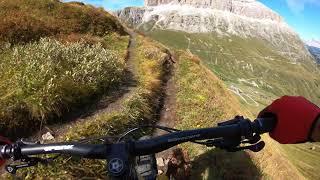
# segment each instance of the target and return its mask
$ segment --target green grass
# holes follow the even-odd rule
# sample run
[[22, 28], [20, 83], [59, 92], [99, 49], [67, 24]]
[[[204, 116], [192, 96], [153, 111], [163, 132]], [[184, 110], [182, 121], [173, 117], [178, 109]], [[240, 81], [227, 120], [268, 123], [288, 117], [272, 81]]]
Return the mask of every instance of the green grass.
[[[177, 84], [177, 105], [178, 107], [177, 114], [182, 123], [181, 126], [185, 128], [209, 127], [214, 125], [218, 122], [226, 119], [230, 119], [234, 116], [240, 113], [240, 105], [227, 89], [225, 85], [209, 71], [204, 67], [192, 61], [192, 56], [183, 54], [179, 59], [178, 66], [175, 79]], [[190, 122], [190, 124], [182, 124]]]
[[[189, 47], [190, 51], [201, 58], [206, 66], [211, 70], [221, 79], [228, 84], [242, 87], [247, 86], [245, 93], [260, 101], [261, 106], [255, 109], [256, 111], [261, 108], [275, 98], [284, 95], [301, 95], [306, 97], [316, 103], [320, 104], [320, 91], [318, 91], [320, 83], [320, 72], [311, 59], [300, 59], [300, 64], [293, 64], [289, 59], [278, 54], [275, 50], [262, 40], [254, 39], [242, 39], [236, 36], [224, 37], [220, 37], [215, 34], [190, 34], [182, 32], [166, 31], [156, 30], [149, 33], [150, 36], [168, 46], [179, 49], [186, 49]], [[254, 86], [246, 82], [239, 82], [240, 78], [250, 82], [254, 81], [259, 87]], [[265, 94], [268, 98], [264, 98]], [[190, 39], [190, 46], [188, 39]]]
[[[319, 168], [320, 158], [319, 159], [320, 151], [320, 143], [304, 143], [306, 144], [294, 145], [285, 145], [281, 146], [282, 149], [289, 159], [297, 168], [307, 179], [318, 179], [320, 178], [319, 171], [318, 166]], [[311, 149], [314, 147], [316, 149]]]
[[[182, 129], [189, 129], [205, 127], [211, 127], [216, 126], [218, 122], [224, 121], [228, 119], [232, 119], [235, 115], [244, 114], [241, 110], [241, 106], [237, 99], [230, 93], [224, 83], [198, 62], [193, 55], [180, 52], [177, 67], [174, 78], [177, 86], [177, 110], [176, 110], [178, 122], [177, 128]], [[248, 153], [245, 152], [231, 153], [212, 148], [207, 148], [203, 146], [186, 143], [181, 146], [187, 150], [192, 160], [193, 167], [192, 170], [192, 179], [241, 179], [250, 177], [252, 179], [257, 179], [263, 176], [262, 174], [252, 161]]]

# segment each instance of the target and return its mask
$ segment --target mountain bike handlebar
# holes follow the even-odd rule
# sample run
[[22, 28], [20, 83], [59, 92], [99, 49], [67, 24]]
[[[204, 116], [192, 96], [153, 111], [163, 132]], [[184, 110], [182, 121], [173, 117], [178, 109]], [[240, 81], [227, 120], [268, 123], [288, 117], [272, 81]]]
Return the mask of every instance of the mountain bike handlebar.
[[[217, 127], [174, 132], [154, 138], [144, 140], [120, 142], [119, 143], [93, 144], [85, 144], [77, 142], [58, 143], [48, 144], [27, 144], [19, 142], [18, 143], [0, 146], [0, 159], [6, 159], [21, 160], [33, 155], [48, 154], [63, 154], [93, 159], [106, 159], [109, 161], [113, 159], [123, 159], [123, 162], [128, 162], [129, 157], [147, 155], [157, 153], [182, 143], [190, 141], [195, 142], [202, 140], [209, 140], [205, 142], [198, 142], [201, 144], [209, 146], [214, 146], [231, 151], [236, 151], [246, 149], [239, 145], [242, 143], [247, 143], [254, 144], [260, 141], [260, 134], [272, 131], [276, 123], [275, 119], [257, 119], [252, 122], [249, 120], [242, 117], [237, 117], [234, 119], [223, 123], [219, 123]], [[264, 142], [262, 147], [246, 148], [254, 151], [258, 149], [256, 152], [260, 150], [264, 147]], [[112, 174], [117, 177], [117, 172]]]
[[[225, 124], [221, 123], [219, 127], [190, 130], [176, 132], [145, 140], [127, 142], [128, 147], [132, 155], [138, 156], [161, 152], [162, 151], [182, 143], [190, 141], [199, 140], [218, 138], [222, 137], [226, 138], [239, 137], [246, 137], [254, 134], [261, 134], [272, 131], [275, 124], [274, 120], [270, 119], [257, 119], [253, 122], [247, 121], [235, 124]], [[23, 144], [16, 144], [0, 146], [0, 159], [7, 159], [15, 157], [17, 158], [23, 156], [46, 154], [65, 154], [79, 156], [86, 158], [97, 159], [105, 159], [108, 152], [108, 144], [85, 144], [74, 142], [70, 142], [66, 143], [40, 144], [33, 144], [29, 145]]]
[[153, 153], [157, 153], [165, 150], [182, 143], [190, 141], [218, 138], [224, 137], [222, 138], [244, 137], [249, 138], [254, 134], [261, 134], [272, 131], [275, 125], [275, 121], [272, 119], [256, 119], [254, 122], [246, 121], [234, 124], [233, 125], [232, 121], [230, 125], [227, 121], [226, 124], [222, 123], [217, 127], [192, 130], [188, 130], [184, 131], [176, 132], [161, 136], [146, 140], [141, 140], [134, 143], [134, 155], [143, 155]]
[[75, 142], [70, 142], [66, 143], [62, 143], [44, 144], [20, 144], [18, 143], [10, 145], [0, 146], [0, 159], [8, 159], [10, 158], [19, 159], [25, 156], [37, 155], [44, 154], [63, 154], [67, 155], [80, 156], [85, 158], [94, 159], [106, 159], [107, 151], [107, 147], [106, 145], [96, 144], [83, 144]]

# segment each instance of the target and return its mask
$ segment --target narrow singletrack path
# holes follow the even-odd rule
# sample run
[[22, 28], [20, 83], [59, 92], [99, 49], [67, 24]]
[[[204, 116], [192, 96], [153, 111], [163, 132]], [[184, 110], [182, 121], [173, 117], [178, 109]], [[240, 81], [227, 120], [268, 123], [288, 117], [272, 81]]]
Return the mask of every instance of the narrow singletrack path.
[[[175, 71], [175, 62], [176, 60], [174, 56], [171, 52], [167, 52], [170, 56], [171, 62], [172, 63], [170, 67], [168, 67], [167, 72], [163, 78], [163, 82], [162, 89], [163, 92], [159, 110], [158, 113], [159, 113], [159, 117], [157, 122], [156, 125], [174, 128], [177, 122], [176, 111], [176, 86], [174, 77]], [[172, 154], [172, 150], [176, 148], [176, 146], [165, 151], [156, 154], [158, 168], [161, 172], [159, 173], [165, 173], [167, 170], [167, 164], [169, 160], [170, 155]], [[158, 136], [166, 134], [167, 132], [158, 129], [154, 131], [153, 136]]]

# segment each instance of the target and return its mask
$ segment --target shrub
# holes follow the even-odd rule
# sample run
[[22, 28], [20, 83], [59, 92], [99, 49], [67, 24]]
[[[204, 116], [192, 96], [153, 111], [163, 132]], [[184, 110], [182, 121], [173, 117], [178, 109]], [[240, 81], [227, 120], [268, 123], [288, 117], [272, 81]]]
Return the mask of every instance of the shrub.
[[0, 41], [7, 41], [14, 44], [23, 43], [27, 43], [31, 41], [36, 41], [43, 37], [62, 35], [68, 35], [72, 33], [79, 34], [89, 34], [93, 36], [97, 36], [102, 37], [109, 33], [117, 33], [121, 35], [125, 35], [127, 34], [116, 18], [111, 15], [102, 9], [87, 5], [77, 5], [74, 3], [63, 3], [53, 0], [3, 0], [0, 3]]

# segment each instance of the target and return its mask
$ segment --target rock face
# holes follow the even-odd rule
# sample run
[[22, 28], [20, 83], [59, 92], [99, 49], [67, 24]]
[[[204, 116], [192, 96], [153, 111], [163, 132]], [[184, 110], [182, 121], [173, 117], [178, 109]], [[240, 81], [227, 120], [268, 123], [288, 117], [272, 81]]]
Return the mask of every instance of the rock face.
[[174, 0], [145, 0], [145, 6], [157, 6], [163, 4], [167, 4], [173, 1]]
[[143, 18], [146, 11], [146, 9], [144, 8], [133, 7], [129, 7], [122, 10], [115, 12], [114, 14], [120, 18], [120, 20], [124, 21], [129, 24], [135, 26], [140, 24], [144, 22]]
[[143, 31], [151, 31], [155, 29], [176, 30], [191, 33], [209, 33], [214, 32], [220, 35], [224, 35], [228, 36], [233, 35], [239, 36], [245, 38], [258, 38], [268, 42], [279, 51], [280, 54], [291, 57], [290, 59], [295, 62], [310, 56], [310, 54], [307, 50], [297, 34], [289, 27], [279, 15], [259, 2], [254, 0], [145, 0], [145, 7], [137, 8], [126, 8], [115, 13], [122, 21]]
[[254, 18], [267, 19], [269, 19], [274, 20], [279, 22], [283, 20], [280, 16], [269, 9], [259, 2], [254, 0], [146, 0], [145, 3], [146, 6], [156, 6], [169, 4], [172, 5], [188, 5], [199, 8], [210, 8], [223, 11], [230, 12], [236, 14]]

